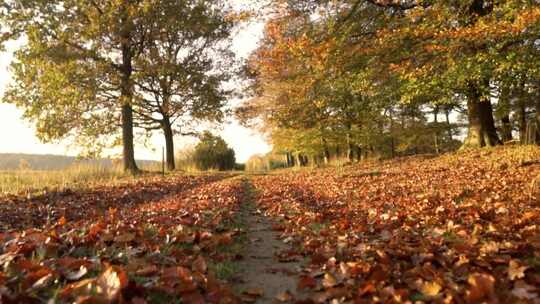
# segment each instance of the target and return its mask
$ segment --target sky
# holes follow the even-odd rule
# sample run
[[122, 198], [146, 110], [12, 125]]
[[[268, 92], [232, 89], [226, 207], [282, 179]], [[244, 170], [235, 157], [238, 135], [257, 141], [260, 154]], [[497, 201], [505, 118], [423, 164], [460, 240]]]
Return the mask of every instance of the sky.
[[[2, 103], [0, 99], [0, 153], [53, 154], [75, 156], [78, 152], [67, 143], [48, 144], [40, 142], [34, 134], [34, 129], [32, 123], [27, 121], [22, 118], [23, 111], [10, 104]], [[266, 143], [262, 135], [253, 130], [242, 127], [232, 118], [229, 122], [213, 130], [216, 133], [220, 134], [235, 151], [238, 162], [244, 162], [252, 155], [265, 153], [271, 150], [270, 146]], [[238, 56], [245, 57], [255, 48], [262, 35], [264, 25], [260, 23], [255, 23], [242, 28], [235, 37], [233, 47]], [[161, 159], [161, 149], [164, 145], [164, 140], [162, 134], [156, 133], [152, 137], [149, 143], [145, 146], [136, 143], [136, 159], [157, 160]], [[15, 44], [10, 44], [5, 52], [0, 54], [0, 98], [10, 81], [9, 65], [12, 59], [12, 53], [15, 48]], [[196, 141], [192, 138], [185, 138], [177, 136], [175, 140], [176, 149], [180, 149], [185, 146], [193, 145]]]

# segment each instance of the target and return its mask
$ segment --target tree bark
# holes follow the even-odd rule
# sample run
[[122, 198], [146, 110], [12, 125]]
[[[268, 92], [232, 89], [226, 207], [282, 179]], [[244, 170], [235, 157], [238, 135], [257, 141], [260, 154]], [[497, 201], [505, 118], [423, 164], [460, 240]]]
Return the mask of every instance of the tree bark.
[[330, 153], [327, 142], [325, 138], [322, 138], [324, 162], [326, 165], [329, 164], [330, 158]]
[[536, 99], [535, 107], [536, 113], [536, 144], [539, 145], [540, 145], [540, 96], [537, 96]]
[[468, 135], [464, 143], [463, 148], [471, 147], [472, 148], [488, 146], [494, 146], [502, 144], [502, 143], [498, 136], [495, 126], [491, 101], [486, 97], [481, 94], [477, 86], [471, 84], [467, 96], [467, 101], [469, 124], [469, 130]]
[[164, 117], [162, 124], [165, 139], [166, 149], [166, 162], [167, 170], [172, 171], [176, 169], [175, 165], [174, 148], [174, 135], [170, 121], [169, 117]]
[[121, 79], [121, 94], [120, 98], [122, 105], [122, 127], [123, 157], [124, 171], [134, 174], [139, 172], [135, 159], [134, 152], [133, 114], [132, 104], [133, 94], [133, 87], [131, 77], [133, 71], [132, 62], [132, 47], [130, 43], [131, 38], [130, 35], [129, 26], [127, 23], [127, 17], [123, 17], [124, 31], [122, 34], [122, 40], [121, 44], [122, 52]]
[[526, 106], [525, 102], [521, 97], [518, 103], [519, 109], [518, 107], [519, 125], [520, 140], [521, 144], [526, 144], [527, 142], [527, 119]]
[[297, 153], [296, 156], [296, 163], [298, 167], [302, 167], [303, 166], [302, 157], [300, 153]]
[[354, 162], [354, 143], [352, 142], [351, 135], [349, 134], [347, 134], [347, 158], [350, 162]]
[[453, 141], [452, 126], [450, 120], [450, 113], [451, 111], [449, 107], [446, 107], [445, 110], [445, 114], [447, 130], [449, 141]]
[[434, 127], [435, 125], [434, 140], [435, 150], [437, 154], [440, 154], [439, 135], [438, 124], [438, 120], [439, 106], [435, 106], [433, 113], [434, 117]]
[[509, 114], [506, 114], [501, 117], [502, 133], [502, 138], [503, 142], [508, 142], [512, 140], [513, 139], [512, 132], [512, 128]]

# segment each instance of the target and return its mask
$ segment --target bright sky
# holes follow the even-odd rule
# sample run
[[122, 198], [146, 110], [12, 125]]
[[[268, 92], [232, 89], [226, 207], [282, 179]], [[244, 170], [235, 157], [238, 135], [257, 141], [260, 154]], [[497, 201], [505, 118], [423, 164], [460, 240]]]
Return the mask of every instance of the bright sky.
[[[76, 155], [77, 151], [63, 143], [51, 144], [41, 143], [35, 136], [32, 124], [22, 119], [22, 111], [9, 104], [5, 104], [0, 102], [0, 153], [19, 153], [42, 154]], [[221, 134], [221, 135], [235, 151], [238, 162], [245, 162], [251, 155], [268, 152], [271, 148], [257, 132], [243, 127], [233, 120], [214, 132]], [[239, 32], [234, 41], [234, 49], [239, 56], [244, 57], [256, 48], [258, 42], [262, 36], [263, 24], [257, 23], [248, 26]], [[152, 159], [157, 160], [161, 159], [161, 148], [164, 144], [163, 136], [156, 132], [147, 148], [142, 145], [136, 145], [136, 159]], [[14, 50], [14, 45], [8, 46], [8, 52], [0, 53], [0, 99], [10, 80], [9, 64], [12, 58], [12, 53], [9, 49]], [[180, 148], [184, 145], [194, 143], [193, 139], [177, 136], [175, 140], [176, 148]]]

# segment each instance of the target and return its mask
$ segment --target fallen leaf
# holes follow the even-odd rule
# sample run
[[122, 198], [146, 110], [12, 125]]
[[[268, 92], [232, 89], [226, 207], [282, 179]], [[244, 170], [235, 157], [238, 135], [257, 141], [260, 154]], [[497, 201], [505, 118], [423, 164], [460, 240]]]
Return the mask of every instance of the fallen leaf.
[[128, 282], [127, 275], [120, 269], [116, 267], [111, 266], [97, 278], [96, 283], [98, 288], [96, 292], [108, 301], [114, 301], [118, 299], [120, 295], [121, 290], [126, 287]]
[[495, 291], [494, 287], [495, 279], [493, 276], [486, 274], [476, 273], [469, 276], [468, 280], [469, 288], [466, 292], [466, 296], [467, 302], [471, 303], [475, 303], [485, 299], [490, 299], [495, 298]]
[[313, 277], [309, 276], [305, 276], [301, 277], [298, 283], [298, 289], [302, 290], [304, 289], [311, 288], [315, 288], [317, 283], [315, 279]]
[[330, 288], [335, 286], [339, 284], [338, 283], [336, 279], [333, 275], [329, 273], [325, 273], [322, 283], [325, 288]]
[[527, 284], [522, 281], [517, 281], [511, 293], [516, 297], [523, 300], [532, 300], [537, 298], [538, 296], [536, 293], [532, 292], [536, 289], [532, 286]]
[[508, 274], [508, 278], [513, 281], [514, 280], [525, 277], [525, 271], [529, 268], [526, 266], [520, 266], [520, 264], [514, 260], [511, 260], [509, 263]]
[[256, 287], [252, 288], [249, 288], [243, 291], [243, 293], [250, 296], [254, 296], [259, 297], [263, 296], [264, 292], [265, 291], [261, 288], [257, 288]]
[[68, 281], [77, 281], [81, 279], [82, 277], [88, 273], [88, 269], [84, 266], [80, 266], [80, 268], [79, 269], [75, 271], [71, 271], [66, 274], [65, 277]]
[[434, 297], [438, 295], [442, 288], [437, 282], [424, 282], [426, 283], [422, 284], [420, 291], [426, 296], [430, 297]]
[[198, 256], [194, 261], [192, 265], [192, 270], [195, 271], [202, 273], [206, 273], [207, 271], [207, 264], [203, 256]]
[[115, 237], [114, 238], [114, 242], [121, 243], [128, 243], [134, 240], [136, 236], [132, 233], [127, 233], [119, 235]]

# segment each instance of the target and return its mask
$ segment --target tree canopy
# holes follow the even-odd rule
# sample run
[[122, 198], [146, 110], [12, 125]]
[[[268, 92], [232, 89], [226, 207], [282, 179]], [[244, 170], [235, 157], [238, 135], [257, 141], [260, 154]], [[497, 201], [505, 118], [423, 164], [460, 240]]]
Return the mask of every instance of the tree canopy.
[[[540, 106], [533, 96], [539, 96], [540, 9], [534, 1], [507, 1], [501, 2], [484, 0], [454, 1], [382, 1], [356, 0], [352, 1], [272, 1], [273, 15], [267, 23], [263, 41], [249, 62], [253, 83], [253, 96], [236, 114], [245, 121], [262, 121], [262, 130], [268, 133], [276, 149], [287, 153], [313, 157], [313, 162], [327, 161], [331, 154], [338, 157], [346, 154], [351, 161], [369, 155], [392, 156], [405, 153], [438, 152], [456, 148], [461, 126], [468, 126], [463, 147], [493, 146], [512, 139], [512, 131], [518, 128], [522, 134], [528, 125], [528, 114]], [[468, 122], [462, 123], [460, 116], [466, 117]], [[443, 113], [446, 119], [439, 119]]]

